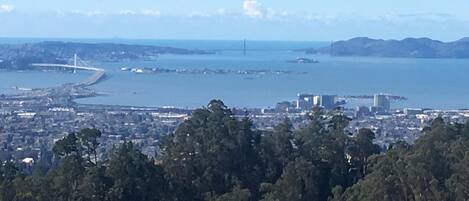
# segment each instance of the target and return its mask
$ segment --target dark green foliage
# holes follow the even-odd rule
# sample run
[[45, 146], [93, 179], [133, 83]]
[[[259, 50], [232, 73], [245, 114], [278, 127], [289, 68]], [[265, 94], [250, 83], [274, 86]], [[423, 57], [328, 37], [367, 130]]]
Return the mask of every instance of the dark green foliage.
[[23, 176], [13, 163], [8, 162], [0, 167], [0, 201], [122, 201], [157, 201], [172, 200], [169, 186], [162, 168], [134, 147], [132, 143], [125, 143], [114, 149], [110, 154], [109, 160], [103, 165], [97, 163], [98, 156], [97, 152], [98, 140], [101, 134], [97, 129], [85, 129], [76, 134], [72, 133], [57, 142], [53, 149], [54, 154], [60, 161], [57, 167], [50, 170], [45, 176], [41, 174], [34, 174], [30, 176]]
[[286, 118], [284, 122], [276, 126], [273, 132], [264, 132], [260, 145], [258, 149], [259, 155], [263, 166], [265, 181], [263, 182], [268, 182], [273, 183], [279, 178], [283, 171], [285, 167], [295, 156], [294, 144], [293, 139], [293, 134], [291, 122]]
[[99, 130], [93, 129], [83, 129], [78, 135], [79, 140], [80, 138], [80, 144], [83, 150], [84, 154], [86, 154], [87, 162], [92, 165], [97, 166], [98, 158], [97, 154], [98, 155], [97, 151], [99, 144], [98, 140], [101, 136], [101, 132]]
[[53, 147], [53, 151], [56, 156], [61, 157], [67, 157], [71, 155], [77, 156], [81, 156], [81, 148], [78, 143], [78, 139], [74, 133], [71, 133], [62, 139], [56, 142], [55, 146]]
[[460, 201], [469, 199], [468, 183], [469, 175], [468, 169], [469, 139], [467, 135], [467, 131], [462, 124], [446, 125], [442, 118], [437, 118], [432, 123], [431, 127], [425, 130], [425, 135], [418, 140], [415, 145], [411, 146], [401, 143], [395, 145], [384, 155], [369, 158], [368, 173], [365, 178], [347, 190], [341, 195], [335, 197], [335, 200], [358, 201], [378, 200], [389, 201], [433, 201], [450, 200]]
[[248, 118], [238, 119], [233, 117], [233, 113], [220, 101], [214, 100], [205, 108], [194, 111], [193, 116], [180, 125], [176, 131], [162, 139], [156, 160], [143, 155], [131, 142], [126, 142], [105, 153], [98, 153], [100, 131], [93, 129], [85, 129], [78, 133], [73, 133], [58, 141], [52, 149], [58, 164], [49, 168], [52, 159], [38, 162], [41, 168], [34, 167], [33, 175], [26, 175], [10, 161], [0, 164], [0, 201], [194, 201], [377, 201], [466, 201], [469, 197], [469, 123], [465, 125], [454, 124], [448, 125], [440, 118], [435, 119], [429, 128], [424, 129], [424, 136], [412, 146], [402, 142], [391, 145], [385, 153], [379, 155], [380, 149], [373, 143], [374, 135], [369, 129], [362, 129], [355, 133], [345, 133], [344, 129], [350, 120], [336, 111], [326, 113], [315, 107], [309, 116], [310, 123], [295, 130], [288, 119], [278, 125], [271, 131], [254, 130]]
[[467, 200], [469, 197], [469, 154], [467, 151], [465, 154], [465, 158], [461, 161], [452, 167], [454, 174], [448, 179], [446, 183], [450, 191], [451, 196], [450, 197], [451, 199], [459, 201]]
[[254, 194], [257, 190], [257, 184], [261, 173], [257, 154], [255, 148], [259, 142], [257, 134], [251, 129], [252, 125], [248, 119], [238, 120], [233, 117], [231, 112], [221, 101], [215, 100], [210, 102], [207, 108], [196, 110], [193, 114], [192, 118], [181, 124], [174, 134], [169, 135], [164, 139], [162, 144], [164, 168], [185, 195], [192, 200], [200, 200], [230, 192], [234, 186], [238, 183], [246, 187]]
[[87, 172], [78, 188], [80, 194], [79, 196], [81, 200], [92, 201], [99, 201], [106, 200], [107, 196], [107, 192], [111, 185], [112, 179], [106, 176], [105, 175], [105, 167], [92, 167], [87, 170]]
[[[183, 123], [174, 134], [168, 136], [163, 140], [162, 149], [163, 166], [170, 177], [177, 185], [180, 193], [186, 200], [209, 200], [232, 197], [239, 194], [243, 188], [249, 193], [250, 200], [313, 200], [326, 201], [332, 194], [332, 189], [337, 186], [349, 187], [353, 181], [361, 178], [361, 168], [366, 166], [366, 159], [369, 155], [377, 153], [378, 149], [372, 143], [374, 136], [364, 131], [355, 137], [350, 137], [344, 133], [344, 129], [348, 124], [349, 119], [341, 115], [324, 114], [319, 108], [315, 108], [309, 116], [310, 124], [294, 132], [288, 118], [272, 131], [265, 131], [261, 133], [252, 129], [250, 122], [246, 119], [238, 120], [232, 117], [231, 111], [220, 101], [214, 100], [205, 109], [201, 109], [194, 112], [192, 118]], [[352, 159], [361, 162], [356, 164], [349, 162], [347, 158], [347, 154], [352, 155]], [[349, 153], [348, 147], [355, 147], [356, 153]], [[352, 169], [357, 169], [360, 174], [356, 174]]]
[[288, 164], [283, 173], [281, 177], [275, 184], [272, 191], [265, 196], [264, 201], [274, 201], [278, 200], [281, 201], [285, 200], [304, 201], [313, 201], [320, 200], [320, 190], [321, 190], [319, 177], [321, 177], [319, 168], [312, 163], [301, 157], [293, 161]]
[[229, 192], [217, 197], [210, 199], [210, 201], [249, 201], [251, 197], [251, 194], [249, 190], [247, 189], [242, 189], [238, 186], [235, 186], [232, 192]]
[[21, 178], [21, 176], [18, 169], [12, 162], [8, 161], [2, 166], [1, 170], [2, 175], [0, 177], [1, 184], [0, 195], [0, 200], [13, 200], [15, 196], [16, 191], [14, 185], [15, 178]]
[[140, 200], [151, 201], [165, 200], [165, 194], [168, 193], [168, 187], [166, 184], [162, 168], [154, 164], [154, 161], [149, 159], [134, 147], [132, 143], [125, 143], [113, 151], [110, 157], [109, 166], [105, 174], [112, 180], [112, 184], [107, 193], [107, 200], [114, 201], [136, 201]]
[[373, 132], [368, 129], [360, 129], [355, 138], [351, 143], [348, 148], [348, 152], [350, 156], [350, 161], [351, 165], [355, 169], [351, 169], [351, 173], [356, 173], [356, 175], [352, 182], [354, 183], [367, 174], [367, 161], [368, 157], [374, 154], [378, 154], [380, 151], [380, 147], [372, 143], [375, 137]]

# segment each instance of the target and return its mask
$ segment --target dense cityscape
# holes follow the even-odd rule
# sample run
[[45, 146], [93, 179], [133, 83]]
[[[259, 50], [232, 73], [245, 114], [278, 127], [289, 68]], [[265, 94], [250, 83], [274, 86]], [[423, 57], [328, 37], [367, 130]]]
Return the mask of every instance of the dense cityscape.
[[50, 0], [32, 1], [0, 0], [0, 201], [469, 201], [469, 91], [467, 85], [469, 70], [469, 5], [466, 1], [367, 0], [353, 1], [342, 0], [324, 1], [299, 0], [293, 1], [268, 0], [200, 1], [99, 1], [91, 0], [69, 1]]
[[[5, 161], [2, 168], [0, 200], [74, 201], [79, 200], [113, 201], [166, 200], [181, 200], [240, 201], [261, 200], [265, 201], [310, 200], [356, 201], [356, 196], [362, 196], [367, 201], [384, 196], [386, 201], [403, 200], [410, 193], [379, 192], [383, 187], [377, 186], [375, 180], [381, 181], [394, 176], [386, 171], [394, 171], [404, 175], [410, 185], [426, 184], [414, 179], [410, 168], [395, 167], [401, 162], [392, 155], [399, 153], [398, 157], [427, 157], [422, 161], [416, 158], [414, 167], [438, 160], [434, 155], [418, 155], [434, 148], [433, 144], [426, 145], [426, 141], [440, 145], [448, 142], [447, 138], [441, 139], [442, 132], [447, 132], [453, 144], [466, 139], [468, 110], [440, 110], [413, 108], [393, 109], [392, 102], [407, 98], [386, 94], [351, 96], [298, 94], [297, 100], [280, 102], [271, 108], [228, 108], [221, 100], [213, 100], [203, 109], [183, 109], [172, 107], [151, 108], [147, 107], [77, 104], [74, 100], [81, 97], [99, 96], [89, 85], [99, 84], [99, 80], [50, 88], [36, 89], [18, 94], [0, 96], [0, 160]], [[467, 176], [459, 166], [453, 172], [441, 179], [450, 183], [430, 194], [426, 194], [424, 200], [438, 200], [444, 196], [449, 200], [463, 200], [468, 197], [456, 186], [463, 185], [466, 180], [455, 179], [455, 175]], [[459, 152], [459, 148], [451, 149], [444, 146], [437, 149], [443, 165], [449, 165], [452, 157]], [[373, 99], [373, 106], [346, 107], [348, 99]], [[377, 170], [367, 170], [373, 160], [385, 161], [394, 160], [389, 167], [376, 164]], [[441, 170], [437, 164], [414, 176], [429, 173], [436, 174]], [[415, 143], [416, 150], [409, 149]], [[458, 163], [466, 162], [459, 157]], [[305, 193], [291, 193], [299, 190]], [[408, 188], [403, 184], [398, 188]]]
[[[96, 128], [104, 134], [100, 140], [100, 150], [104, 153], [114, 145], [129, 141], [140, 147], [145, 154], [152, 156], [158, 151], [158, 143], [160, 137], [175, 131], [178, 125], [191, 116], [193, 110], [173, 107], [158, 108], [154, 107], [115, 106], [101, 105], [87, 105], [74, 103], [74, 99], [99, 95], [99, 93], [87, 87], [100, 81], [96, 80], [91, 83], [68, 84], [57, 87], [33, 90], [11, 95], [1, 95], [0, 100], [0, 141], [3, 160], [14, 155], [15, 160], [31, 163], [38, 159], [43, 151], [49, 150], [55, 142], [61, 139], [69, 133], [77, 132], [84, 128]], [[321, 108], [325, 111], [342, 113], [351, 119], [350, 125], [345, 129], [352, 133], [363, 128], [370, 128], [376, 135], [375, 143], [384, 148], [399, 141], [404, 141], [411, 144], [421, 135], [422, 129], [428, 126], [433, 119], [441, 117], [449, 122], [464, 123], [469, 115], [469, 110], [447, 110], [412, 108], [406, 108], [398, 109], [392, 108], [392, 102], [405, 100], [405, 97], [382, 94], [354, 96], [321, 95], [303, 94], [299, 93], [295, 101], [287, 101], [281, 102], [270, 108], [233, 108], [234, 115], [239, 118], [247, 117], [253, 122], [255, 129], [266, 130], [271, 130], [285, 118], [289, 118], [295, 128], [300, 128], [308, 122], [307, 114], [315, 108]], [[372, 99], [373, 105], [369, 106], [358, 106], [351, 108], [347, 105], [347, 101], [352, 99]]]

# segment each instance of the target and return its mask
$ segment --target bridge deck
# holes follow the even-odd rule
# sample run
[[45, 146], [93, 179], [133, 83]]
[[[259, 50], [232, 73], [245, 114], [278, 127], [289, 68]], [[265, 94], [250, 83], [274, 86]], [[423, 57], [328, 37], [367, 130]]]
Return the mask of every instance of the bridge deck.
[[84, 81], [78, 84], [81, 85], [90, 86], [95, 84], [105, 77], [105, 73], [104, 69], [97, 68], [93, 67], [89, 67], [77, 66], [62, 64], [31, 64], [32, 66], [37, 67], [41, 67], [46, 68], [50, 67], [55, 68], [66, 68], [78, 70], [95, 71], [95, 73], [90, 77]]

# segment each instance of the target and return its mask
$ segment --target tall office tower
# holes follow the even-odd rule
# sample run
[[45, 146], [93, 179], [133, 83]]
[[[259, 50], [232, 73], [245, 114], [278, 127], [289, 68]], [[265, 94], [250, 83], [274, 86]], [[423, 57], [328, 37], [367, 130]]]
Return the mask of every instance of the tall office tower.
[[360, 107], [356, 107], [355, 112], [355, 117], [360, 118], [362, 118], [370, 115], [370, 109], [368, 107], [364, 106], [358, 106]]
[[321, 96], [314, 96], [313, 99], [313, 105], [316, 106], [320, 106], [321, 105], [321, 101], [319, 100], [321, 100]]
[[334, 95], [321, 95], [320, 101], [320, 105], [326, 109], [333, 109], [336, 103], [336, 96]]
[[386, 94], [375, 94], [374, 97], [374, 107], [379, 107], [383, 109], [386, 113], [390, 112], [390, 96]]
[[314, 95], [308, 94], [298, 94], [297, 107], [297, 109], [310, 110], [313, 106], [313, 99]]

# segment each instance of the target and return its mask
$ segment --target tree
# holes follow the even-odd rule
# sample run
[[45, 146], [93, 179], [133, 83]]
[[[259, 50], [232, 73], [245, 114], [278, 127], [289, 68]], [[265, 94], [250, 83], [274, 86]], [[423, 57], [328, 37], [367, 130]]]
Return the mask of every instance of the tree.
[[156, 201], [166, 200], [169, 192], [169, 188], [165, 178], [164, 173], [161, 167], [155, 165], [153, 161], [136, 149], [131, 142], [127, 142], [112, 151], [106, 172], [106, 176], [110, 178], [113, 182], [108, 191], [106, 196], [106, 200], [113, 201], [138, 201], [142, 200], [149, 201], [155, 200]]
[[281, 123], [275, 127], [273, 132], [267, 131], [264, 132], [258, 150], [260, 157], [262, 161], [265, 176], [264, 181], [265, 182], [273, 183], [279, 178], [283, 170], [290, 161], [294, 159], [295, 155], [293, 133], [292, 129], [292, 125], [289, 119], [285, 117], [285, 120]]
[[180, 125], [175, 133], [168, 135], [162, 142], [161, 147], [163, 151], [162, 156], [164, 168], [177, 184], [181, 188], [180, 192], [193, 200], [200, 200], [210, 197], [224, 194], [230, 192], [237, 182], [247, 188], [252, 192], [257, 192], [258, 185], [260, 182], [262, 173], [260, 169], [258, 157], [255, 148], [259, 142], [257, 133], [253, 131], [251, 122], [247, 118], [240, 120], [234, 118], [232, 113], [220, 100], [214, 100], [209, 103], [207, 108], [195, 110], [191, 118]]
[[374, 154], [378, 154], [380, 150], [379, 146], [373, 143], [375, 136], [371, 130], [367, 129], [360, 129], [354, 138], [350, 141], [350, 145], [348, 147], [348, 153], [350, 157], [351, 172], [355, 172], [358, 174], [352, 179], [352, 183], [356, 182], [367, 174], [367, 160], [370, 156]]
[[280, 179], [274, 184], [272, 192], [268, 193], [262, 201], [313, 201], [320, 200], [320, 187], [317, 179], [320, 173], [319, 169], [313, 163], [308, 161], [305, 159], [300, 157], [293, 161], [288, 164], [283, 173]]
[[74, 155], [69, 155], [62, 159], [59, 164], [57, 168], [48, 173], [48, 178], [51, 185], [52, 194], [54, 195], [55, 200], [60, 201], [73, 201], [78, 200], [79, 196], [79, 187], [86, 172], [83, 160], [80, 156]]
[[106, 168], [102, 166], [96, 167], [92, 167], [88, 168], [86, 174], [83, 179], [79, 187], [78, 186], [79, 192], [79, 196], [81, 200], [86, 201], [105, 201], [107, 193], [112, 183], [112, 179], [106, 176], [105, 173]]
[[466, 152], [465, 157], [462, 161], [457, 164], [454, 165], [452, 169], [453, 169], [455, 173], [451, 176], [447, 182], [448, 189], [450, 189], [451, 199], [457, 201], [463, 201], [468, 199], [469, 197], [469, 168], [468, 170], [469, 164], [469, 153]]
[[66, 136], [62, 139], [56, 142], [52, 150], [55, 155], [60, 158], [61, 157], [66, 157], [72, 155], [80, 157], [82, 156], [81, 149], [81, 148], [78, 143], [78, 139], [75, 133], [71, 133]]
[[87, 161], [90, 165], [97, 166], [98, 166], [98, 155], [97, 151], [99, 144], [98, 140], [101, 136], [102, 134], [99, 130], [95, 129], [84, 129], [79, 132], [77, 136], [80, 142], [80, 144], [86, 155]]
[[349, 170], [349, 165], [346, 156], [346, 150], [349, 142], [349, 138], [344, 132], [345, 125], [348, 123], [349, 119], [343, 116], [331, 115], [333, 116], [324, 113], [319, 109], [313, 109], [313, 112], [309, 116], [310, 121], [308, 125], [294, 133], [295, 140], [295, 144], [298, 149], [298, 155], [311, 162], [316, 166], [319, 173], [316, 179], [320, 188], [318, 192], [318, 200], [327, 200], [333, 188], [338, 185], [346, 187], [348, 186]]
[[16, 191], [14, 184], [14, 179], [20, 176], [20, 174], [19, 170], [12, 161], [7, 161], [2, 167], [0, 173], [2, 173], [2, 175], [0, 178], [1, 183], [0, 190], [0, 200], [6, 200], [4, 201], [10, 200], [14, 200], [16, 192]]
[[53, 148], [53, 152], [59, 164], [50, 168], [47, 174], [23, 172], [10, 160], [0, 164], [0, 201], [183, 201], [187, 200], [204, 201], [239, 200], [288, 201], [376, 201], [461, 201], [469, 199], [469, 145], [468, 124], [447, 123], [441, 118], [434, 119], [430, 127], [423, 129], [423, 136], [412, 145], [402, 142], [393, 143], [384, 153], [379, 154], [379, 147], [373, 144], [374, 134], [370, 129], [362, 129], [353, 134], [344, 131], [349, 121], [347, 117], [337, 113], [325, 113], [316, 107], [309, 116], [310, 123], [295, 131], [290, 121], [286, 119], [271, 131], [254, 130], [249, 118], [236, 119], [231, 110], [218, 100], [213, 100], [204, 108], [194, 111], [192, 117], [181, 124], [175, 132], [163, 138], [156, 159], [147, 157], [129, 141], [115, 147], [107, 154], [98, 153], [100, 131], [93, 129], [85, 129], [76, 134], [72, 133], [59, 140]]
[[250, 201], [251, 195], [250, 191], [247, 189], [242, 189], [241, 187], [237, 186], [236, 185], [232, 191], [216, 197], [209, 200], [212, 201]]
[[346, 190], [342, 195], [334, 197], [334, 200], [355, 201], [361, 200], [366, 201], [376, 200], [391, 201], [397, 200], [410, 201], [418, 200], [433, 201], [446, 200], [451, 201], [458, 200], [465, 200], [469, 199], [469, 195], [467, 191], [467, 167], [468, 163], [469, 143], [464, 126], [456, 124], [446, 124], [441, 118], [437, 118], [432, 123], [431, 127], [423, 130], [424, 134], [414, 145], [408, 145], [404, 143], [399, 143], [392, 145], [388, 151], [383, 155], [379, 155], [371, 156], [368, 160], [367, 175], [362, 180]]
[[52, 193], [57, 201], [68, 201], [77, 200], [79, 195], [78, 190], [80, 183], [82, 179], [85, 174], [85, 169], [84, 162], [82, 156], [82, 149], [79, 143], [79, 139], [77, 138], [76, 134], [72, 133], [60, 140], [56, 142], [55, 146], [53, 148], [54, 153], [57, 158], [61, 159], [59, 164], [56, 169], [49, 172], [48, 177], [50, 181], [51, 185]]

